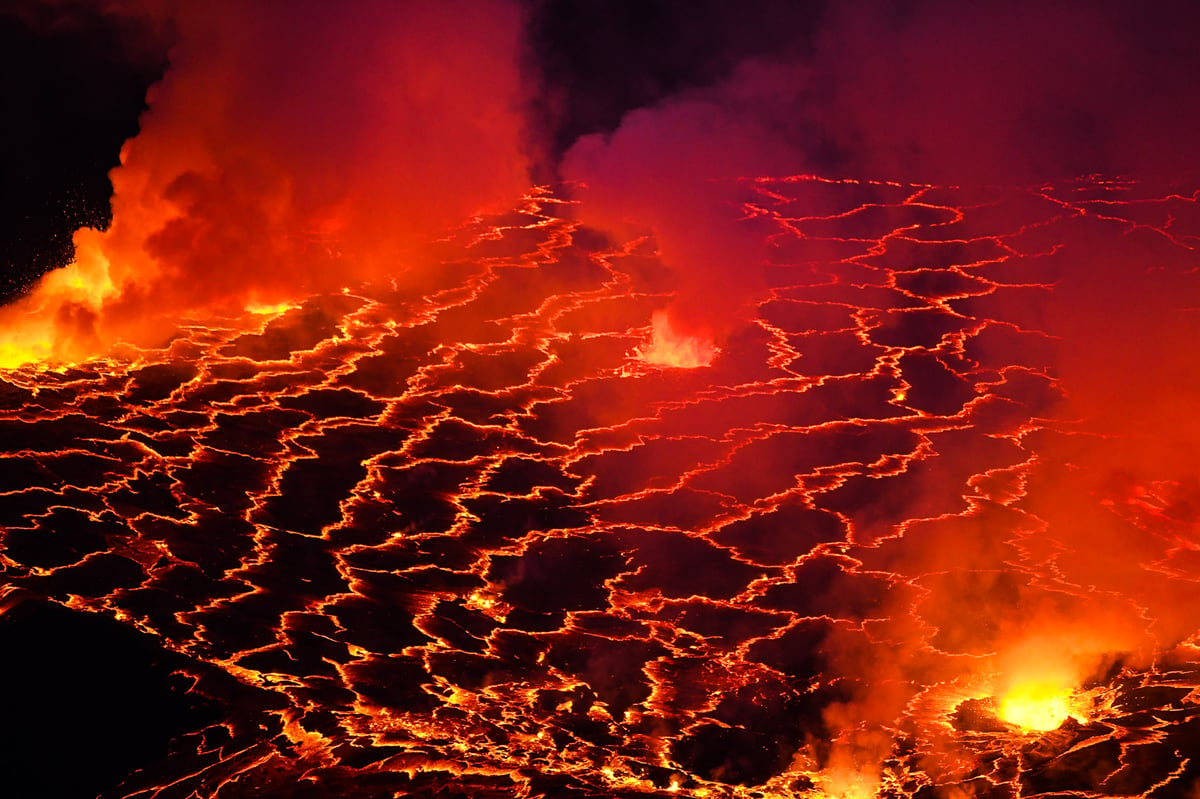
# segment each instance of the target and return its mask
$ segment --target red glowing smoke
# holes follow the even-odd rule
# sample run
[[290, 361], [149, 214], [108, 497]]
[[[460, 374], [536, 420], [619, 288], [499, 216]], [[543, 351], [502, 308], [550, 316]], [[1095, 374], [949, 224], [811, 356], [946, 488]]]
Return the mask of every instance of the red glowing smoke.
[[762, 297], [766, 284], [762, 229], [756, 226], [752, 211], [738, 204], [734, 178], [798, 170], [806, 163], [802, 152], [766, 123], [762, 113], [782, 85], [796, 76], [792, 70], [748, 63], [729, 86], [673, 98], [656, 108], [631, 111], [612, 135], [596, 134], [582, 138], [566, 155], [562, 168], [564, 176], [581, 183], [579, 217], [585, 224], [623, 235], [641, 230], [654, 235], [661, 261], [678, 275], [677, 291], [665, 315], [680, 334], [720, 340], [753, 316], [753, 304]]
[[[729, 181], [716, 191], [705, 179], [803, 172], [919, 184], [959, 185], [1014, 218], [987, 186], [1034, 186], [1090, 173], [1133, 174], [1153, 183], [1196, 174], [1200, 119], [1194, 97], [1196, 15], [1183, 4], [1163, 3], [1148, 11], [1118, 3], [831, 3], [814, 51], [803, 57], [751, 60], [720, 82], [627, 114], [615, 133], [581, 139], [565, 158], [564, 175], [582, 182], [580, 216], [587, 224], [623, 233], [640, 225], [656, 236], [661, 258], [676, 274], [680, 286], [666, 311], [673, 325], [720, 338], [746, 322], [769, 295], [769, 262], [784, 263], [783, 255], [758, 249], [750, 207], [730, 202]], [[1011, 302], [1002, 287], [989, 295], [979, 315], [1016, 320], [1052, 335], [1066, 404], [1053, 410], [1080, 421], [1080, 436], [1047, 435], [1019, 443], [1059, 466], [1038, 470], [1024, 506], [1030, 517], [1014, 516], [1003, 534], [985, 532], [1006, 509], [981, 506], [959, 519], [914, 525], [898, 545], [866, 553], [867, 567], [921, 574], [922, 612], [946, 631], [946, 650], [981, 659], [975, 667], [1003, 673], [1010, 686], [1043, 672], [1075, 687], [1119, 659], [1141, 663], [1192, 633], [1199, 599], [1181, 574], [1183, 555], [1154, 563], [1155, 537], [1179, 535], [1179, 553], [1193, 550], [1196, 451], [1195, 306], [1198, 240], [1170, 236], [1172, 215], [1194, 219], [1197, 197], [1185, 193], [1176, 203], [1146, 207], [1146, 222], [1106, 219], [1104, 206], [1064, 202], [1060, 212], [1078, 238], [1045, 242], [1044, 255], [979, 272], [1001, 283], [1046, 283], [1043, 304], [1028, 307], [1028, 293]], [[839, 672], [859, 678], [866, 687], [831, 725], [846, 730], [848, 752], [864, 748], [854, 725], [894, 719], [897, 702], [889, 687], [899, 680], [936, 680], [924, 652], [889, 644], [886, 653], [850, 651], [834, 635], [826, 642]], [[1130, 523], [1131, 510], [1140, 501], [1166, 506], [1174, 521], [1164, 529]], [[947, 492], [944, 476], [934, 470], [927, 485], [913, 480], [911, 503]], [[948, 235], [966, 252], [1009, 242], [974, 240], [969, 224]], [[786, 266], [821, 259], [820, 241], [786, 255]], [[1036, 228], [1010, 242], [1021, 251], [1039, 252]], [[987, 580], [1015, 566], [1031, 573], [1000, 586]], [[961, 298], [948, 306], [969, 325], [973, 302]], [[784, 213], [801, 219], [831, 210], [788, 206]], [[1058, 573], [1060, 583], [1038, 584], [1032, 573]], [[885, 286], [892, 278], [883, 270], [862, 280]], [[844, 235], [855, 238], [854, 220], [845, 220]]]
[[[143, 6], [144, 11], [167, 15], [177, 35], [166, 78], [151, 91], [140, 134], [126, 144], [114, 180], [113, 225], [104, 233], [84, 229], [76, 237], [77, 265], [47, 280], [17, 309], [9, 309], [5, 361], [40, 355], [71, 357], [90, 353], [72, 343], [131, 339], [147, 344], [160, 340], [179, 314], [206, 307], [240, 307], [249, 302], [276, 302], [356, 281], [398, 275], [419, 262], [423, 247], [442, 230], [485, 208], [509, 208], [527, 187], [527, 165], [522, 153], [518, 57], [523, 15], [514, 3], [492, 0], [447, 4], [431, 2], [359, 2], [346, 6], [317, 2], [228, 2]], [[120, 3], [112, 9], [128, 14], [132, 4]]]
[[[919, 3], [867, 2], [829, 5], [810, 53], [751, 57], [723, 79], [629, 112], [614, 132], [583, 137], [565, 156], [562, 175], [585, 184], [579, 216], [586, 224], [623, 233], [640, 226], [655, 233], [662, 261], [677, 273], [678, 291], [667, 312], [674, 326], [722, 338], [751, 316], [750, 308], [765, 296], [764, 253], [727, 185], [715, 188], [710, 179], [811, 173], [910, 183], [1028, 185], [1094, 173], [1172, 176], [1199, 171], [1193, 143], [1200, 134], [1200, 116], [1193, 101], [1194, 60], [1189, 43], [1196, 21], [1183, 3], [1158, 4], [1150, 11], [1117, 3], [958, 3], [937, 0]], [[795, 30], [811, 25], [812, 9], [796, 10]], [[797, 208], [798, 217], [823, 210]]]

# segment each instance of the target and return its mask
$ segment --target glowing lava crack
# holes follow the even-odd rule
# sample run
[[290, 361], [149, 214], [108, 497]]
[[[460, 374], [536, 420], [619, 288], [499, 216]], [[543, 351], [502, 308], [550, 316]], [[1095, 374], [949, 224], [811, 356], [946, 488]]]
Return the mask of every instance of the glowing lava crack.
[[1072, 373], [1080, 307], [1096, 257], [1143, 257], [1166, 287], [1190, 285], [1200, 224], [1195, 195], [1099, 180], [1032, 189], [969, 190], [803, 178], [748, 180], [756, 223], [767, 222], [768, 286], [751, 321], [719, 342], [672, 341], [661, 314], [671, 295], [649, 239], [601, 245], [561, 215], [555, 197], [535, 191], [519, 212], [464, 228], [420, 287], [366, 285], [232, 318], [187, 320], [164, 349], [124, 351], [64, 369], [12, 369], [2, 374], [4, 607], [47, 599], [145, 633], [220, 717], [180, 732], [169, 753], [129, 774], [111, 796], [763, 797], [770, 796], [1189, 796], [1200, 778], [1200, 657], [1189, 645], [1199, 608], [1197, 488], [1188, 462], [1135, 457], [1155, 431], [1114, 428]]

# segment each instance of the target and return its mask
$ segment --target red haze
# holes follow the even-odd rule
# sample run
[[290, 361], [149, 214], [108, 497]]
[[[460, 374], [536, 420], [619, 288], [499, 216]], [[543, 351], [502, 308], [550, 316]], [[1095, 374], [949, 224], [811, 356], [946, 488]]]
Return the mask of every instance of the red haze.
[[[563, 176], [585, 183], [579, 215], [586, 224], [622, 233], [638, 226], [654, 231], [663, 263], [675, 271], [680, 286], [667, 314], [683, 331], [707, 331], [718, 339], [746, 321], [768, 296], [765, 257], [726, 181], [719, 189], [705, 179], [802, 173], [960, 187], [962, 197], [990, 186], [1035, 186], [1091, 173], [1130, 174], [1156, 184], [1196, 174], [1200, 119], [1194, 100], [1196, 14], [1180, 3], [1149, 8], [1090, 2], [937, 2], [831, 4], [813, 54], [785, 61], [748, 62], [725, 81], [627, 114], [615, 133], [581, 139], [564, 159]], [[1163, 564], [1150, 563], [1149, 533], [1130, 524], [1125, 503], [1177, 486], [1163, 501], [1186, 509], [1195, 503], [1196, 442], [1194, 369], [1196, 242], [1169, 238], [1170, 218], [1150, 208], [1157, 230], [1124, 221], [1100, 221], [1104, 206], [1063, 203], [1062, 217], [1079, 238], [1049, 242], [1026, 276], [999, 274], [1002, 281], [1054, 284], [1041, 308], [1009, 307], [1000, 294], [988, 312], [1017, 319], [1034, 318], [1053, 339], [1067, 403], [1060, 418], [1078, 418], [1083, 436], [1045, 436], [1022, 443], [1056, 466], [1039, 469], [1026, 502], [1031, 530], [1008, 530], [998, 553], [974, 549], [965, 524], [906, 538], [893, 557], [906, 564], [947, 563], [947, 574], [972, 577], [1012, 568], [1014, 552], [1034, 564], [1047, 556], [1060, 571], [1062, 586], [1031, 583], [985, 594], [991, 631], [967, 630], [966, 651], [988, 655], [977, 668], [1005, 672], [1010, 684], [1027, 678], [1012, 667], [1060, 672], [1075, 686], [1120, 659], [1141, 663], [1192, 632], [1197, 604]], [[841, 672], [861, 678], [864, 689], [833, 727], [850, 729], [859, 721], [882, 723], [894, 715], [887, 687], [897, 674], [933, 680], [921, 652], [890, 653], [888, 659], [842, 649], [835, 637], [826, 642]], [[956, 581], [925, 578], [929, 607], [972, 608], [980, 601]], [[1169, 212], [1192, 215], [1196, 198], [1185, 193]], [[847, 752], [869, 749], [870, 732], [844, 742]], [[1038, 251], [1034, 229], [1013, 244], [1022, 251]], [[868, 560], [895, 565], [886, 544]], [[801, 218], [823, 209], [787, 209]], [[1028, 534], [1028, 555], [1016, 546]], [[943, 483], [917, 491], [946, 491]], [[969, 301], [955, 306], [969, 317]]]
[[[84, 334], [48, 328], [53, 317], [96, 318], [95, 334], [103, 343], [119, 339], [155, 341], [179, 314], [200, 308], [280, 301], [359, 280], [396, 275], [419, 261], [422, 247], [444, 229], [487, 207], [508, 208], [528, 186], [527, 165], [521, 149], [521, 88], [517, 67], [522, 15], [515, 3], [491, 0], [446, 4], [431, 2], [242, 2], [221, 0], [208, 4], [180, 3], [169, 15], [178, 35], [166, 78], [151, 91], [140, 134], [125, 145], [121, 167], [114, 171], [113, 225], [106, 233], [83, 229], [76, 237], [77, 264], [47, 279], [13, 311], [4, 360], [9, 363], [45, 355], [69, 358], [89, 353], [70, 346]], [[92, 314], [64, 313], [56, 308], [82, 305]]]
[[[585, 184], [579, 216], [586, 223], [609, 231], [640, 226], [655, 232], [662, 262], [676, 271], [680, 286], [668, 314], [683, 331], [708, 331], [720, 339], [747, 318], [755, 301], [765, 298], [763, 259], [726, 185], [716, 189], [707, 180], [744, 176], [809, 173], [874, 180], [963, 185], [1029, 185], [1094, 173], [1170, 176], [1196, 171], [1194, 143], [1200, 136], [1200, 115], [1195, 111], [1190, 33], [1196, 26], [1184, 5], [1168, 3], [1137, 9], [1118, 3], [1075, 2], [959, 3], [934, 0], [920, 3], [872, 2], [830, 4], [810, 55], [749, 59], [724, 80], [627, 113], [615, 132], [584, 137], [564, 157], [562, 175]], [[797, 31], [814, 11], [797, 11]]]

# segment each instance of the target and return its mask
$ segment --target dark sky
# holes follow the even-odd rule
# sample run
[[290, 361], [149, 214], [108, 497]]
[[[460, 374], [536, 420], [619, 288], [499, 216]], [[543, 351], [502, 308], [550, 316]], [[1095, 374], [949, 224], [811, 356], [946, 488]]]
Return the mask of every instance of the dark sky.
[[542, 118], [552, 152], [558, 156], [582, 135], [615, 129], [626, 112], [655, 104], [682, 91], [709, 86], [727, 78], [743, 60], [751, 56], [804, 57], [810, 54], [825, 4], [822, 0], [755, 0], [734, 6], [722, 0], [538, 0], [532, 4], [528, 36], [535, 72], [545, 83], [545, 91], [535, 99], [534, 116]]
[[[1168, 0], [1145, 4], [1114, 2], [989, 2], [966, 4], [928, 0], [827, 3], [768, 0], [734, 4], [720, 0], [525, 0], [526, 135], [535, 181], [553, 180], [569, 147], [587, 133], [611, 134], [621, 123], [669, 148], [679, 136], [707, 135], [705, 152], [776, 157], [728, 158], [730, 170], [816, 171], [934, 181], [1031, 181], [1098, 172], [1192, 172], [1196, 166], [1199, 15], [1193, 4]], [[121, 142], [135, 133], [147, 86], [163, 74], [171, 32], [129, 13], [145, 0], [15, 0], [0, 9], [0, 144], [4, 160], [0, 202], [0, 296], [11, 296], [37, 274], [64, 259], [71, 230], [104, 221], [108, 212], [107, 170], [116, 164]], [[591, 162], [604, 172], [631, 175], [621, 133]], [[672, 116], [688, 103], [710, 111]], [[640, 173], [626, 181], [638, 192]], [[660, 170], [654, 183], [671, 183]]]
[[146, 87], [162, 73], [166, 52], [145, 52], [131, 59], [123, 23], [82, 6], [69, 12], [20, 8], [15, 4], [0, 12], [0, 133], [0, 175], [0, 296], [7, 296], [24, 285], [29, 276], [62, 262], [73, 230], [85, 224], [103, 223], [108, 215], [108, 196], [112, 190], [106, 172], [117, 164], [121, 143], [137, 132], [137, 117], [145, 107]]
[[[0, 194], [0, 298], [22, 291], [31, 278], [67, 259], [71, 232], [81, 225], [105, 224], [110, 214], [108, 170], [117, 165], [121, 143], [136, 134], [147, 88], [164, 74], [171, 30], [150, 29], [143, 21], [126, 14], [101, 13], [101, 2], [19, 0], [0, 10], [0, 119], [0, 153], [6, 154]], [[538, 152], [535, 180], [552, 180], [556, 161], [579, 135], [615, 129], [624, 113], [690, 87], [709, 85], [723, 78], [749, 53], [800, 51], [810, 46], [810, 31], [796, 22], [818, 18], [821, 3], [762, 0], [742, 5], [734, 15], [723, 0], [570, 0], [530, 0], [528, 12], [526, 76], [541, 87], [530, 99], [530, 147]]]

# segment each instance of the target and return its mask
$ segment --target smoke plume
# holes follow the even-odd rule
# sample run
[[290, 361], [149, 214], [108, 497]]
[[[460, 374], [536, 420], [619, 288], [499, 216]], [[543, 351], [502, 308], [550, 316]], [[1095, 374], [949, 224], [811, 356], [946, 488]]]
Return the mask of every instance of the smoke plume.
[[518, 60], [522, 11], [511, 2], [366, 2], [335, 6], [321, 2], [230, 2], [165, 5], [111, 4], [111, 13], [142, 13], [168, 20], [177, 35], [166, 77], [151, 90], [139, 135], [125, 144], [113, 181], [113, 224], [107, 231], [84, 229], [76, 235], [76, 264], [52, 274], [21, 305], [6, 310], [6, 362], [45, 356], [68, 358], [89, 354], [95, 344], [123, 339], [146, 343], [160, 341], [178, 314], [203, 308], [239, 307], [249, 302], [273, 303], [361, 280], [393, 275], [419, 262], [423, 246], [439, 232], [486, 208], [510, 207], [528, 186], [527, 165], [522, 153]]
[[[628, 112], [615, 130], [582, 138], [564, 155], [562, 175], [581, 184], [579, 216], [587, 224], [624, 235], [640, 228], [655, 235], [662, 262], [675, 272], [679, 288], [666, 306], [667, 334], [656, 319], [655, 338], [720, 341], [751, 319], [755, 305], [769, 298], [768, 260], [751, 205], [730, 202], [737, 177], [804, 173], [981, 190], [988, 186], [1031, 187], [1090, 174], [1131, 175], [1160, 189], [1200, 173], [1194, 142], [1200, 138], [1200, 114], [1194, 101], [1196, 13], [1185, 4], [1167, 3], [1148, 9], [1117, 3], [960, 3], [928, 2], [839, 3], [824, 11], [812, 52], [751, 58], [722, 79]], [[1171, 238], [1165, 216], [1150, 225], [1104, 217], [1103, 209], [1064, 205], [1072, 240], [1049, 242], [1030, 266], [1029, 279], [1054, 286], [1040, 307], [1006, 307], [999, 297], [988, 307], [1001, 318], [1036, 318], [1053, 339], [1066, 404], [1056, 411], [1079, 421], [1081, 434], [1041, 438], [1035, 443], [1049, 467], [1036, 469], [1022, 516], [994, 529], [983, 510], [967, 516], [980, 524], [914, 526], [900, 544], [865, 553], [871, 565], [918, 576], [928, 620], [944, 625], [938, 643], [979, 671], [1000, 673], [998, 691], [1040, 673], [1075, 688], [1118, 662], [1142, 663], [1188, 636], [1200, 605], [1173, 560], [1156, 560], [1164, 534], [1131, 523], [1128, 508], [1148, 494], [1172, 509], [1181, 530], [1194, 521], [1197, 424], [1194, 420], [1195, 273], [1196, 239]], [[925, 652], [842, 653], [833, 639], [826, 643], [839, 669], [866, 686], [838, 715], [834, 729], [885, 723], [894, 716], [895, 702], [879, 712], [881, 685], [943, 678]], [[1192, 188], [1178, 198], [1178, 212], [1188, 214], [1197, 201]], [[1049, 569], [1058, 579], [1048, 584], [1032, 577]]]
[[[1190, 96], [1195, 61], [1187, 44], [1196, 20], [1183, 4], [1161, 4], [1148, 11], [1114, 3], [962, 3], [930, 2], [856, 2], [793, 9], [790, 24], [800, 39], [815, 22], [814, 47], [753, 54], [723, 77], [627, 113], [616, 130], [583, 137], [564, 156], [560, 174], [582, 184], [580, 219], [598, 228], [625, 232], [639, 225], [655, 233], [662, 261], [676, 272], [680, 285], [666, 313], [682, 334], [722, 338], [748, 318], [752, 304], [765, 297], [764, 254], [744, 208], [731, 201], [728, 178], [808, 173], [908, 183], [1027, 185], [1097, 173], [1164, 177], [1197, 171], [1193, 146], [1200, 120]], [[790, 22], [775, 17], [768, 20], [773, 30]], [[695, 74], [712, 75], [716, 69], [698, 65]]]

